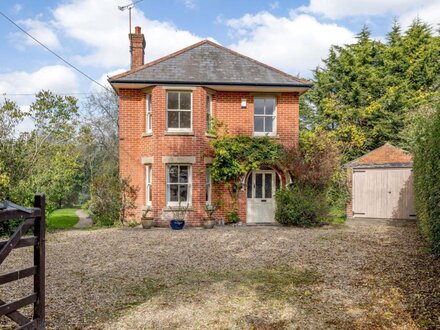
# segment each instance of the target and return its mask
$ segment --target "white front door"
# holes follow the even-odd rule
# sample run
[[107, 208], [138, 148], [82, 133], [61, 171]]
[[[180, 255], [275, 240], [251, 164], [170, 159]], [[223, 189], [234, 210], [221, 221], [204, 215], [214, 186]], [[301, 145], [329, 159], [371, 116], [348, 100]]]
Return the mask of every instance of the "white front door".
[[275, 210], [276, 206], [275, 199], [275, 192], [280, 184], [279, 178], [275, 171], [269, 170], [254, 171], [249, 175], [247, 183], [247, 223], [271, 223], [275, 222]]

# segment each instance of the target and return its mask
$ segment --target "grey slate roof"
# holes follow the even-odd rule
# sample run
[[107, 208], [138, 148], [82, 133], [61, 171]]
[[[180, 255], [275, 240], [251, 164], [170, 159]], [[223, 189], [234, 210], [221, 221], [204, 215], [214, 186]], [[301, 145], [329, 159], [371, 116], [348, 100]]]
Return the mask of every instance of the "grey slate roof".
[[205, 40], [194, 45], [143, 66], [137, 69], [109, 78], [109, 83], [164, 83], [212, 85], [239, 85], [272, 86], [301, 87], [311, 87], [311, 82], [290, 75], [247, 57], [207, 40]]

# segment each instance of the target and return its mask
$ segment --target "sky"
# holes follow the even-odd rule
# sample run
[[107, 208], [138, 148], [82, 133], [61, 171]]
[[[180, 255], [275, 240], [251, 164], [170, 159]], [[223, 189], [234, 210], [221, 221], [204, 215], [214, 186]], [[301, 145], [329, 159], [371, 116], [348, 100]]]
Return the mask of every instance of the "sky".
[[[341, 45], [353, 42], [356, 34], [366, 25], [371, 29], [373, 37], [383, 40], [396, 18], [405, 29], [416, 16], [438, 28], [440, 21], [440, 1], [436, 0], [273, 0], [266, 1], [260, 0], [164, 0], [160, 1], [142, 0], [132, 11], [132, 26], [141, 26], [146, 40], [146, 63], [204, 39], [209, 39], [289, 73], [306, 78], [313, 78], [312, 70], [321, 65], [331, 45]], [[129, 4], [133, 0], [122, 0], [4, 1], [0, 1], [0, 10], [36, 38], [68, 61], [101, 83], [106, 84], [106, 77], [129, 69], [128, 11], [119, 11], [118, 6]], [[21, 107], [26, 108], [32, 100], [32, 95], [42, 89], [48, 89], [58, 93], [81, 93], [100, 92], [102, 88], [94, 84], [29, 38], [0, 15], [0, 94], [16, 101]], [[75, 94], [81, 99], [87, 95]]]

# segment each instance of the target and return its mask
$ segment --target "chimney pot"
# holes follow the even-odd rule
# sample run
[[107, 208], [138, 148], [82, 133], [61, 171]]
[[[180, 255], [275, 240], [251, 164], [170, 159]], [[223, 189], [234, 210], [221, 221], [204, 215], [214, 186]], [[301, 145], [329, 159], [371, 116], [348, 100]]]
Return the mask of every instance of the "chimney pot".
[[141, 27], [137, 26], [135, 28], [135, 34], [141, 34]]

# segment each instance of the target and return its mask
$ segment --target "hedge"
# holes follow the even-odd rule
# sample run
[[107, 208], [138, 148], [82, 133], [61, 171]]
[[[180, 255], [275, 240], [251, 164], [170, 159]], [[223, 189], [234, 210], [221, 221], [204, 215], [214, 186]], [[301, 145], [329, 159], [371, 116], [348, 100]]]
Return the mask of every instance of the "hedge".
[[427, 240], [434, 254], [440, 257], [440, 104], [437, 104], [435, 113], [424, 121], [424, 126], [416, 140], [413, 152], [414, 154], [414, 175], [415, 203], [418, 225], [422, 233]]

